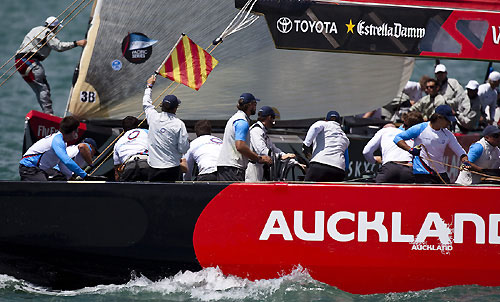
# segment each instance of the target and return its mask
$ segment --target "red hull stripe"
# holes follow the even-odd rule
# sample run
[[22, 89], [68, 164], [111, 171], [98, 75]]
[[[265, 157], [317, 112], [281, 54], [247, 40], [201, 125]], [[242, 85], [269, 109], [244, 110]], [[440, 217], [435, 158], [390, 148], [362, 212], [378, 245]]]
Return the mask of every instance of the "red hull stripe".
[[[500, 253], [500, 205], [497, 201], [500, 187], [423, 186], [320, 184], [232, 184], [219, 193], [207, 206], [196, 223], [193, 241], [197, 258], [203, 267], [218, 266], [226, 273], [252, 279], [277, 278], [282, 272], [289, 273], [299, 264], [308, 270], [313, 278], [352, 293], [365, 294], [419, 290], [456, 285], [477, 284], [483, 286], [500, 286], [500, 263], [497, 258]], [[475, 202], [480, 197], [482, 202]]]

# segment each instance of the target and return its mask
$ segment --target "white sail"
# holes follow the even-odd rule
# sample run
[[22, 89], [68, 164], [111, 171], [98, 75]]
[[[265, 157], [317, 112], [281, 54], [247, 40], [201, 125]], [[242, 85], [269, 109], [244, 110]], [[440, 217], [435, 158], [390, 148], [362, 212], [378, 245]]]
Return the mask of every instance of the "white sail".
[[[219, 62], [203, 87], [197, 92], [181, 85], [174, 93], [183, 101], [178, 113], [183, 119], [227, 119], [235, 110], [236, 101], [241, 93], [250, 92], [262, 100], [259, 106], [266, 105], [277, 107], [283, 120], [322, 117], [328, 110], [337, 110], [343, 115], [357, 114], [369, 111], [389, 103], [410, 78], [413, 68], [413, 59], [403, 57], [326, 53], [307, 51], [279, 50], [275, 48], [264, 19], [260, 18], [251, 26], [227, 38], [212, 54]], [[103, 119], [120, 119], [127, 115], [139, 115], [142, 111], [142, 97], [147, 78], [156, 70], [182, 33], [186, 33], [190, 38], [202, 47], [208, 46], [224, 29], [238, 12], [232, 0], [98, 0], [88, 35], [88, 43], [81, 58], [79, 75], [68, 104], [69, 113], [88, 120]], [[140, 33], [157, 42], [153, 47], [149, 59], [139, 64], [129, 62], [124, 56], [122, 44], [129, 33]], [[152, 94], [154, 98], [172, 82], [159, 77]]]

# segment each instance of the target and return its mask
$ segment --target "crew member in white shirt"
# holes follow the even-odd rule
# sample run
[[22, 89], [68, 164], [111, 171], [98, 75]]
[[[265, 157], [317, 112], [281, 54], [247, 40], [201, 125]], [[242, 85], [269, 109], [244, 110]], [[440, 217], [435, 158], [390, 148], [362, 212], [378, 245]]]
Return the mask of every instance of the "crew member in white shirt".
[[481, 182], [481, 175], [470, 172], [473, 171], [482, 173], [486, 173], [485, 169], [491, 169], [498, 170], [500, 167], [500, 150], [498, 147], [500, 143], [500, 129], [494, 125], [488, 125], [482, 132], [483, 137], [477, 142], [471, 145], [469, 149], [468, 156], [471, 163], [470, 171], [466, 170], [461, 171], [455, 183], [464, 185], [477, 184]]
[[15, 59], [15, 66], [24, 79], [34, 92], [43, 112], [49, 114], [53, 114], [52, 102], [51, 98], [50, 87], [47, 81], [44, 68], [41, 62], [49, 56], [52, 50], [62, 52], [79, 46], [84, 47], [87, 41], [81, 40], [70, 42], [63, 42], [58, 39], [56, 35], [62, 26], [57, 18], [51, 16], [46, 19], [44, 26], [38, 26], [30, 30], [28, 34], [24, 37], [23, 41], [16, 54]]
[[309, 129], [303, 144], [303, 151], [307, 158], [311, 158], [309, 167], [305, 176], [305, 181], [334, 182], [343, 181], [345, 177], [349, 161], [348, 156], [348, 152], [349, 140], [340, 125], [340, 114], [336, 111], [329, 111], [325, 120], [315, 122]]
[[152, 88], [156, 80], [156, 76], [154, 75], [147, 80], [147, 87], [143, 99], [143, 106], [149, 126], [148, 139], [148, 163], [150, 167], [150, 171], [148, 177], [148, 181], [177, 181], [180, 177], [180, 165], [182, 156], [189, 148], [188, 134], [185, 125], [176, 115], [178, 107], [181, 102], [175, 95], [168, 95], [164, 97], [161, 107], [162, 113], [157, 112], [152, 102]]
[[128, 116], [122, 120], [122, 125], [124, 133], [122, 137], [117, 141], [114, 147], [113, 156], [115, 175], [115, 181], [144, 181], [148, 180], [149, 169], [148, 160], [148, 130], [146, 129], [138, 128], [139, 121], [136, 117]]
[[[279, 157], [283, 160], [295, 157], [295, 154], [287, 153], [283, 152], [273, 144], [267, 133], [268, 129], [272, 128], [275, 123], [276, 114], [272, 108], [268, 106], [263, 106], [258, 112], [258, 121], [250, 127], [250, 133], [251, 149], [259, 155], [268, 155], [272, 158], [277, 158]], [[264, 179], [264, 164], [254, 162], [250, 161], [247, 167], [245, 177], [245, 182], [256, 182], [266, 180], [272, 180], [270, 179]]]
[[[489, 73], [488, 82], [483, 84], [479, 86], [478, 91], [478, 95], [481, 101], [481, 108], [482, 116], [486, 119], [489, 124], [493, 124], [495, 116], [495, 110], [496, 112], [498, 94], [497, 89], [500, 84], [500, 73], [496, 71]], [[488, 113], [486, 111], [488, 107]]]
[[184, 156], [182, 160], [181, 166], [184, 166], [187, 172], [184, 175], [184, 180], [191, 180], [193, 177], [193, 172], [195, 164], [198, 168], [198, 172], [195, 178], [196, 181], [217, 181], [217, 161], [222, 148], [222, 140], [219, 138], [211, 135], [211, 123], [207, 120], [200, 120], [195, 123], [194, 129], [197, 136], [190, 144], [190, 148]]
[[[395, 124], [389, 123], [376, 133], [374, 137], [367, 143], [363, 150], [363, 155], [367, 161], [374, 164], [377, 163], [382, 164], [375, 179], [377, 183], [414, 183], [414, 177], [412, 167], [412, 155], [398, 147], [393, 140], [396, 135], [415, 125], [423, 122], [423, 116], [418, 112], [411, 112], [406, 115], [404, 125], [404, 130], [400, 128], [396, 128]], [[380, 148], [382, 155], [381, 157], [375, 157], [374, 152]], [[405, 142], [411, 147], [413, 146], [413, 141], [411, 140]]]
[[[416, 183], [433, 183], [437, 184], [450, 183], [450, 180], [448, 176], [444, 164], [444, 153], [447, 146], [460, 158], [463, 165], [470, 167], [466, 153], [459, 143], [454, 135], [447, 129], [456, 119], [453, 114], [452, 108], [448, 105], [441, 105], [436, 108], [435, 112], [430, 118], [429, 122], [420, 123], [395, 136], [394, 141], [399, 147], [413, 155], [413, 171]], [[414, 139], [414, 147], [409, 146], [405, 141]]]

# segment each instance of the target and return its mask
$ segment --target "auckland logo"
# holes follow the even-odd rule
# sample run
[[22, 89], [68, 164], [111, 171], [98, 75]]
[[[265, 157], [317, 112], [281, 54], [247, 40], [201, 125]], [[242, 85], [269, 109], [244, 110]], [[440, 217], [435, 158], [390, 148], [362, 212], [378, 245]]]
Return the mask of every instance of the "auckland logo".
[[292, 29], [293, 25], [291, 20], [289, 18], [285, 17], [281, 17], [277, 22], [277, 27], [278, 31], [284, 34], [285, 34], [289, 33]]

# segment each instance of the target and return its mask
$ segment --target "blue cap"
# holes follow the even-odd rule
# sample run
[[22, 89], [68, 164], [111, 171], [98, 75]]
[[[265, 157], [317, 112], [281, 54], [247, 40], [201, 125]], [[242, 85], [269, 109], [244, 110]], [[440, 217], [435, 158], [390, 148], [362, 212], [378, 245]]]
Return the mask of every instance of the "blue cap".
[[241, 101], [242, 99], [242, 104], [246, 104], [251, 102], [255, 100], [257, 102], [261, 101], [260, 100], [260, 99], [255, 98], [253, 94], [249, 93], [243, 93], [240, 97]]
[[177, 108], [176, 107], [182, 102], [174, 95], [166, 95], [163, 100], [162, 102], [162, 106], [163, 106], [167, 109]]
[[258, 112], [258, 115], [264, 117], [270, 116], [275, 117], [276, 115], [274, 111], [271, 107], [267, 106], [264, 106], [260, 108]]
[[86, 143], [92, 146], [90, 147], [95, 150], [97, 156], [99, 154], [98, 149], [96, 148], [98, 148], [95, 140], [91, 138], [85, 138], [83, 141], [83, 143]]
[[436, 113], [441, 115], [445, 117], [451, 122], [455, 122], [456, 120], [455, 116], [453, 114], [452, 108], [448, 105], [441, 105], [437, 107], [436, 106], [435, 113]]
[[493, 125], [489, 125], [483, 130], [482, 135], [485, 136], [489, 136], [500, 133], [500, 129], [497, 126]]
[[340, 114], [336, 111], [329, 111], [326, 116], [326, 120], [331, 120], [332, 117], [336, 117], [337, 120], [341, 119], [340, 118]]

